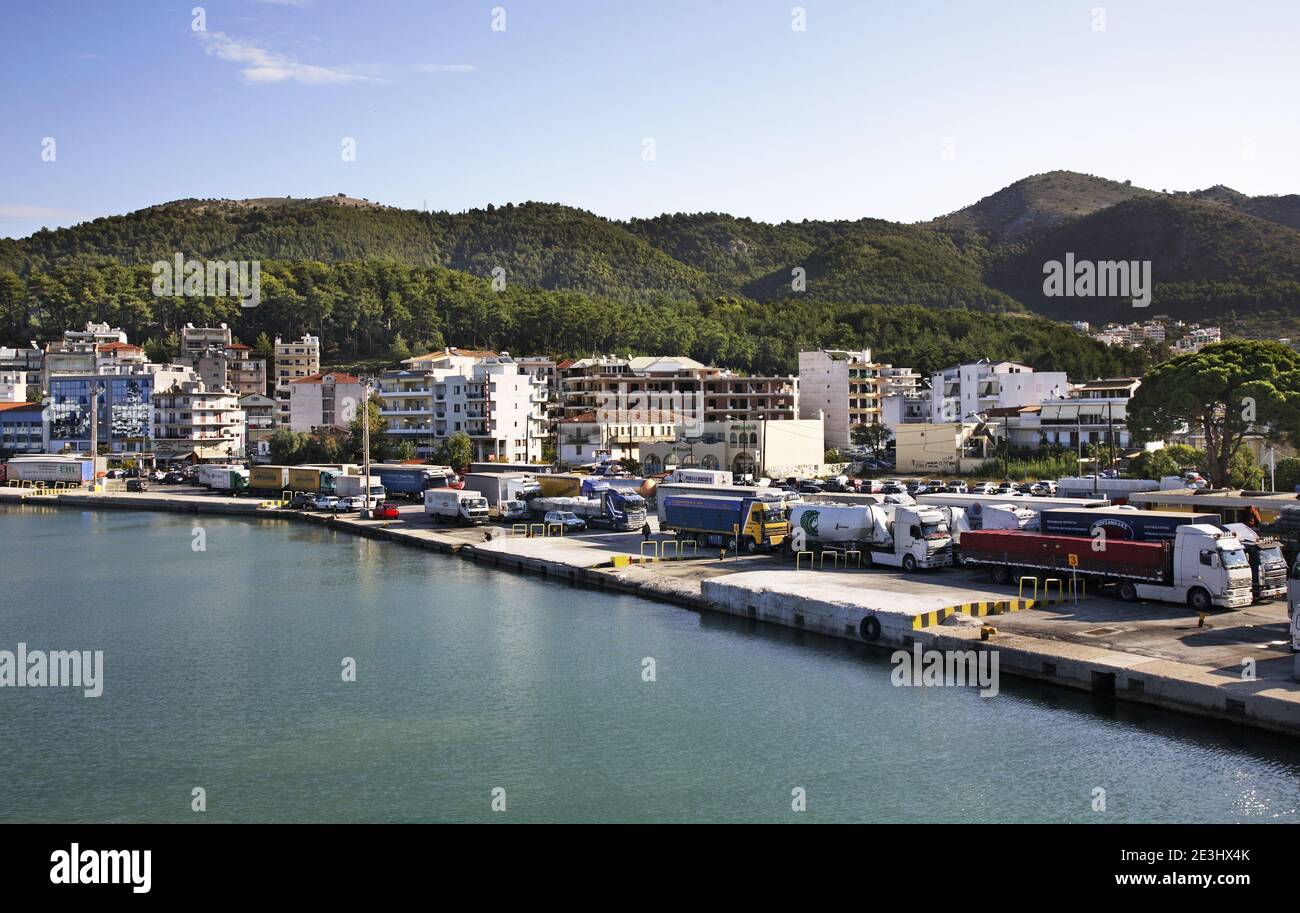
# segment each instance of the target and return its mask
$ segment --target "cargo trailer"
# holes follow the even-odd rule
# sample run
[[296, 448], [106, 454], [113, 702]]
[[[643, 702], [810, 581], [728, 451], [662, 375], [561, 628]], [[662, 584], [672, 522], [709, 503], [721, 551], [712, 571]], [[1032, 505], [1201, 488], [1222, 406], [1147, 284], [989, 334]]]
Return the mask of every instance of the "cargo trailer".
[[660, 524], [661, 530], [675, 533], [681, 538], [694, 538], [706, 545], [725, 545], [728, 549], [752, 552], [779, 547], [789, 534], [789, 524], [780, 499], [763, 499], [751, 494], [727, 496], [670, 493], [659, 497], [663, 518]]

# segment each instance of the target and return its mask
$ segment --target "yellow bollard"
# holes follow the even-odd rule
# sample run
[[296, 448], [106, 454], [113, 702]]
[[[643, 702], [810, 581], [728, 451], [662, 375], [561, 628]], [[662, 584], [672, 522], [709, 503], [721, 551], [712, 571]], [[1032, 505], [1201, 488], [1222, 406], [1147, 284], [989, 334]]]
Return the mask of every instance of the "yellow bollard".
[[847, 570], [850, 555], [851, 556], [857, 556], [857, 567], [862, 569], [862, 551], [855, 549], [846, 549], [843, 554], [845, 566]]
[[833, 566], [838, 570], [840, 554], [838, 550], [832, 549], [823, 549], [820, 554], [820, 569], [824, 569], [825, 561], [828, 555], [832, 558]]
[[658, 560], [660, 552], [660, 542], [653, 540], [643, 540], [640, 544], [640, 559], [642, 563], [646, 563], [646, 547], [650, 545], [652, 553], [651, 560]]
[[1053, 582], [1057, 583], [1058, 591], [1058, 601], [1063, 601], [1063, 583], [1061, 578], [1052, 578], [1046, 578], [1043, 582], [1043, 599], [1045, 603], [1050, 603], [1050, 587]]
[[812, 551], [800, 551], [795, 554], [796, 562], [796, 570], [801, 569], [801, 559], [806, 555], [809, 559], [809, 566], [811, 570], [814, 567], [815, 555]]
[[1023, 576], [1017, 579], [1019, 584], [1018, 593], [1018, 598], [1023, 599], [1023, 588], [1026, 580], [1033, 582], [1033, 600], [1037, 602], [1039, 582], [1037, 577]]
[[698, 542], [695, 540], [691, 540], [679, 540], [680, 557], [685, 557], [684, 552], [686, 544], [692, 546], [692, 557], [698, 557]]

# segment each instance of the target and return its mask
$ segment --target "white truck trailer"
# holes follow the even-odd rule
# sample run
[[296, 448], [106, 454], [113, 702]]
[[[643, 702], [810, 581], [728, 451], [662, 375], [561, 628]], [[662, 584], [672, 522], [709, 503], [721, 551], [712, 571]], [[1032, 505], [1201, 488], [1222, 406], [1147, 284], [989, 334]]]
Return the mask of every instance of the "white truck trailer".
[[487, 523], [489, 518], [489, 508], [486, 498], [476, 492], [462, 489], [429, 489], [424, 492], [425, 514], [436, 523], [452, 523], [462, 525], [481, 525]]

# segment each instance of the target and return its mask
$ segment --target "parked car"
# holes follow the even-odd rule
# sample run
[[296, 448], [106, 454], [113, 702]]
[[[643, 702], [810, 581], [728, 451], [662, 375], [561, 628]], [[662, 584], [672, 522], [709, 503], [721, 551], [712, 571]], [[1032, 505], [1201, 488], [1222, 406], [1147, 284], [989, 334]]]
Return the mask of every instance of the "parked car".
[[821, 484], [810, 482], [802, 482], [797, 485], [795, 490], [799, 493], [804, 494], [820, 494], [827, 490], [825, 486]]
[[578, 517], [572, 511], [560, 511], [547, 511], [544, 516], [544, 523], [549, 527], [553, 525], [560, 525], [565, 533], [574, 532], [585, 530], [586, 524], [584, 520]]
[[128, 492], [147, 492], [149, 489], [148, 483], [143, 479], [128, 479], [126, 488]]
[[339, 500], [336, 496], [328, 495], [318, 495], [312, 499], [309, 506], [311, 510], [326, 511], [333, 511], [338, 509]]
[[889, 495], [908, 494], [907, 489], [898, 483], [890, 482], [882, 485], [879, 493]]
[[185, 480], [184, 476], [178, 472], [169, 472], [163, 477], [162, 482], [165, 484], [183, 484]]
[[383, 502], [374, 507], [372, 513], [373, 519], [397, 519], [399, 516], [399, 510], [397, 505], [392, 502]]
[[364, 512], [368, 509], [367, 499], [361, 496], [349, 496], [337, 500], [337, 510], [341, 512]]
[[315, 499], [315, 495], [304, 492], [298, 492], [293, 495], [286, 506], [291, 509], [310, 509]]

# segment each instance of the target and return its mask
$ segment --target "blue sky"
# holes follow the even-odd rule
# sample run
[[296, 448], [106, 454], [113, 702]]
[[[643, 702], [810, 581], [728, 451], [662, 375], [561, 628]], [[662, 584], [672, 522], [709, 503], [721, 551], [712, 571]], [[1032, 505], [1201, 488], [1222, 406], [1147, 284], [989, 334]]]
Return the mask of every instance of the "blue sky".
[[[458, 210], [527, 199], [569, 203], [616, 219], [678, 211], [724, 211], [765, 220], [878, 217], [914, 222], [961, 207], [1027, 174], [1064, 167], [1160, 189], [1194, 189], [1222, 182], [1250, 194], [1300, 192], [1299, 5], [1291, 0], [1225, 3], [1190, 0], [1009, 0], [1005, 2], [822, 0], [655, 0], [641, 3], [576, 0], [208, 0], [203, 33], [192, 30], [196, 0], [49, 0], [8, 4], [0, 16], [0, 235], [13, 236], [184, 197], [318, 196], [340, 192], [403, 207]], [[493, 7], [505, 8], [505, 31], [492, 30]], [[791, 28], [796, 5], [806, 10], [806, 31]], [[343, 161], [343, 138], [355, 139], [356, 161]], [[54, 162], [41, 159], [46, 137], [54, 138]], [[643, 160], [644, 139], [654, 139], [654, 161]]]

